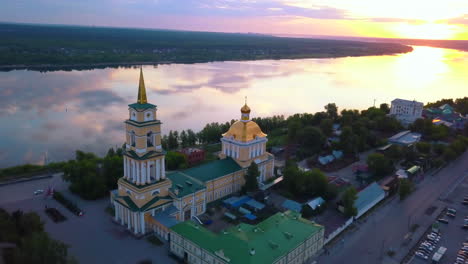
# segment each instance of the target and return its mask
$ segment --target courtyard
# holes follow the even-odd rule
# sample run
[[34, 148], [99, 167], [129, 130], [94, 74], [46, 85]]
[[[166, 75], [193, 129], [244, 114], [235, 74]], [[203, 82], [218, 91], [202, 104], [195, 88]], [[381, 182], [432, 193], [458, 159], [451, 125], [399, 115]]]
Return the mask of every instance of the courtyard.
[[[109, 199], [105, 198], [95, 201], [85, 201], [70, 193], [67, 188], [67, 184], [61, 181], [60, 175], [56, 175], [51, 179], [46, 179], [2, 186], [0, 188], [0, 207], [4, 208], [9, 211], [21, 210], [26, 212], [31, 211], [38, 213], [45, 225], [45, 229], [53, 238], [70, 245], [69, 254], [75, 256], [79, 263], [101, 263], [134, 264], [144, 260], [152, 260], [152, 263], [177, 263], [168, 254], [167, 242], [161, 246], [155, 246], [143, 239], [136, 239], [123, 227], [114, 223], [110, 214], [104, 211], [109, 204]], [[51, 183], [60, 192], [77, 203], [80, 208], [86, 213], [80, 217], [73, 214], [56, 201], [43, 195], [33, 195], [34, 190], [39, 189], [46, 190]], [[54, 223], [45, 213], [45, 206], [57, 208], [68, 220], [60, 223]]]

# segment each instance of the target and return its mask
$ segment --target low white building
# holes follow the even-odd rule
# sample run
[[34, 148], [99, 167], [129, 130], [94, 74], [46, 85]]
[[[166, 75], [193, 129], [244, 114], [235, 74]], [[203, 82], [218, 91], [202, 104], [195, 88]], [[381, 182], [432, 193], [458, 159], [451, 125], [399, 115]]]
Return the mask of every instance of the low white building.
[[390, 115], [394, 116], [398, 120], [405, 125], [411, 124], [417, 119], [422, 117], [422, 113], [424, 104], [420, 102], [401, 99], [396, 98], [391, 103]]

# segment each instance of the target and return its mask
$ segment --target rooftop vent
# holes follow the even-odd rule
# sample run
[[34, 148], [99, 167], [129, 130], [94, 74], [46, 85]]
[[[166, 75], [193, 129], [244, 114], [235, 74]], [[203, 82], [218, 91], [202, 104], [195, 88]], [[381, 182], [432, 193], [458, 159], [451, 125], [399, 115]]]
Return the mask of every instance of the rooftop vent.
[[186, 184], [190, 186], [192, 186], [192, 182], [188, 181], [185, 181]]
[[183, 186], [179, 184], [176, 184], [176, 187], [180, 189], [183, 189]]
[[278, 244], [273, 242], [274, 241], [269, 241], [269, 245], [272, 249], [276, 249], [280, 246]]
[[251, 248], [249, 253], [250, 253], [251, 256], [255, 255], [255, 253], [256, 253], [254, 248]]
[[287, 232], [283, 232], [285, 236], [287, 239], [291, 239], [293, 236], [291, 233]]

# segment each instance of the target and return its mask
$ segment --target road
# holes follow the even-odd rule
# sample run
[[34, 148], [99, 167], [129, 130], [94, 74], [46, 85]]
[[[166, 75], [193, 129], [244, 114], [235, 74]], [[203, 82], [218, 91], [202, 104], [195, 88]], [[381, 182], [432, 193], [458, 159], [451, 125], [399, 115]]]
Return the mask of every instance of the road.
[[[413, 224], [418, 223], [421, 227], [416, 232], [415, 236], [433, 222], [435, 217], [445, 205], [441, 200], [440, 202], [439, 197], [446, 197], [449, 192], [453, 191], [456, 186], [461, 183], [468, 172], [468, 152], [465, 152], [461, 157], [435, 175], [426, 178], [418, 185], [416, 190], [404, 201], [400, 201], [398, 197], [392, 199], [386, 205], [376, 209], [364, 222], [358, 220], [357, 230], [344, 235], [343, 242], [335, 243], [330, 249], [330, 255], [321, 255], [317, 260], [318, 263], [355, 263], [359, 264], [364, 263], [398, 263], [410, 248], [402, 244], [405, 236], [409, 231], [409, 227]], [[391, 249], [398, 253], [392, 258], [386, 256], [386, 252]], [[426, 210], [434, 205], [436, 209], [431, 215], [426, 214]]]
[[57, 190], [63, 190], [67, 188], [67, 183], [63, 181], [61, 177], [62, 173], [55, 173], [52, 178], [47, 178], [38, 180], [34, 180], [5, 185], [0, 187], [0, 203], [5, 204], [16, 201], [20, 201], [34, 198], [34, 191], [41, 189], [45, 191], [50, 187], [51, 187]]

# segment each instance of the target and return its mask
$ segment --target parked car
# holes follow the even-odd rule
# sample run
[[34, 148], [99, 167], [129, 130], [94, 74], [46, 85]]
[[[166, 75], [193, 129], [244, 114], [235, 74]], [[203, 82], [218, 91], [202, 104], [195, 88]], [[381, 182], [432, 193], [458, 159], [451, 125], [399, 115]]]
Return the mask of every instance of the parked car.
[[456, 215], [450, 212], [447, 212], [446, 215], [452, 218], [455, 218], [456, 216]]
[[428, 259], [428, 256], [425, 254], [419, 251], [418, 250], [415, 254], [416, 256], [426, 260]]
[[448, 208], [447, 211], [451, 213], [455, 214], [458, 212], [456, 210], [452, 208]]
[[34, 195], [38, 195], [44, 193], [44, 190], [40, 189], [39, 189], [35, 191], [34, 190]]
[[449, 224], [448, 223], [450, 222], [446, 219], [444, 218], [440, 218], [437, 220], [441, 223]]

